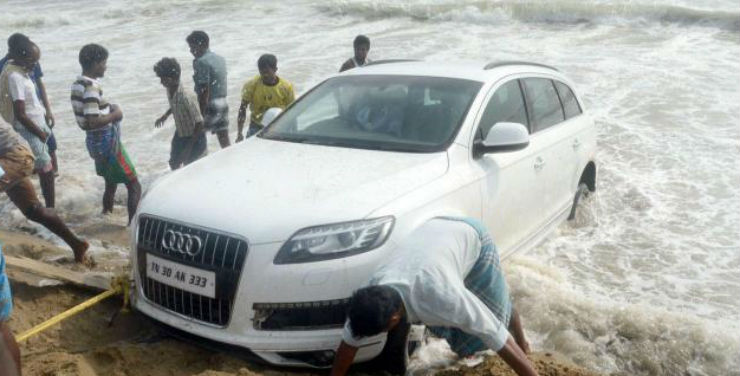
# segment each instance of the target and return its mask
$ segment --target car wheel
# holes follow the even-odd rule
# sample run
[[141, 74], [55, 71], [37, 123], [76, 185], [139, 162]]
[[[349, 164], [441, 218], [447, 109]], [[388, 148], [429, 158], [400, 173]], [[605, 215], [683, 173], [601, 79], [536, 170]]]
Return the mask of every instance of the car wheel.
[[383, 370], [392, 374], [405, 374], [411, 357], [420, 346], [424, 338], [413, 338], [418, 336], [413, 336], [410, 324], [400, 324], [389, 332], [384, 349], [373, 362]]
[[572, 226], [578, 228], [594, 222], [596, 219], [593, 204], [588, 205], [583, 201], [590, 196], [591, 192], [586, 183], [582, 182], [581, 181], [575, 194], [571, 210], [567, 219]]

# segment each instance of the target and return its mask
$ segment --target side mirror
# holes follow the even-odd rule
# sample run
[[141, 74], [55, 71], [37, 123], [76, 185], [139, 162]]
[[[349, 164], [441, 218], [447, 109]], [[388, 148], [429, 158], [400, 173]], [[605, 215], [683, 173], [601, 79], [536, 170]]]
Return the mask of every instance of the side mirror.
[[481, 141], [475, 141], [473, 148], [474, 156], [477, 158], [485, 154], [491, 153], [515, 151], [523, 149], [527, 147], [529, 143], [529, 133], [526, 127], [519, 123], [501, 122], [495, 124], [489, 131], [485, 140]]
[[283, 110], [280, 108], [274, 107], [272, 108], [268, 108], [263, 115], [262, 120], [261, 122], [264, 127], [268, 126], [277, 116], [281, 114]]

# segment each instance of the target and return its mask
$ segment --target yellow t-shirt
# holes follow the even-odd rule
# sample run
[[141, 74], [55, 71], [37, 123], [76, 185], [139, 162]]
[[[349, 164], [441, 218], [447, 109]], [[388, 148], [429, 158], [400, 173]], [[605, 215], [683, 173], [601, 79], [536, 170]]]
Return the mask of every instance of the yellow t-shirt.
[[278, 78], [278, 83], [272, 86], [265, 85], [260, 76], [258, 75], [245, 83], [242, 89], [242, 103], [247, 102], [250, 104], [251, 114], [250, 120], [260, 124], [263, 114], [270, 108], [277, 107], [284, 109], [294, 101], [294, 92], [292, 84], [288, 81], [282, 78]]

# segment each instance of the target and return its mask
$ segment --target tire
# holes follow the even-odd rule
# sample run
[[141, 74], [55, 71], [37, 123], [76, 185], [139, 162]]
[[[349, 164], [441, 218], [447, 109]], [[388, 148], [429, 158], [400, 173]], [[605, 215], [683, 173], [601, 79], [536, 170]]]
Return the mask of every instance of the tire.
[[581, 199], [588, 197], [590, 192], [588, 186], [585, 182], [580, 182], [576, 191], [574, 198], [572, 207], [567, 219], [567, 220], [571, 221], [575, 219], [578, 205]]
[[395, 375], [401, 375], [405, 374], [411, 357], [420, 346], [421, 340], [413, 340], [410, 338], [411, 330], [411, 324], [398, 324], [397, 327], [390, 331], [387, 338], [385, 346], [380, 354], [372, 361], [379, 369]]

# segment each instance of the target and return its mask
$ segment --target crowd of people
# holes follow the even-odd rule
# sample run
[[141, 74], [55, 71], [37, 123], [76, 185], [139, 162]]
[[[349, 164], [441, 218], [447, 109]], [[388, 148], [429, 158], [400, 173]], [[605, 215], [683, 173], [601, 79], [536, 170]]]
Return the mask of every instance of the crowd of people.
[[[53, 211], [55, 204], [55, 177], [58, 173], [57, 146], [53, 131], [55, 121], [42, 78], [43, 74], [40, 63], [41, 49], [26, 35], [15, 33], [8, 38], [8, 53], [0, 62], [0, 111], [5, 122], [0, 124], [0, 187], [27, 218], [40, 223], [64, 239], [74, 250], [76, 261], [83, 262], [87, 243], [76, 237]], [[193, 162], [207, 154], [206, 132], [215, 134], [222, 148], [230, 146], [229, 131], [229, 110], [227, 102], [227, 71], [225, 59], [211, 50], [209, 36], [205, 31], [194, 31], [185, 38], [192, 56], [194, 89], [190, 90], [181, 84], [181, 66], [175, 58], [163, 58], [154, 65], [154, 72], [166, 90], [169, 107], [155, 122], [155, 127], [161, 127], [171, 115], [174, 119], [175, 131], [171, 143], [169, 166], [173, 170]], [[88, 153], [94, 162], [96, 173], [103, 178], [105, 185], [102, 202], [102, 213], [112, 213], [116, 188], [122, 183], [128, 191], [127, 204], [129, 222], [136, 211], [142, 190], [136, 170], [121, 140], [122, 108], [104, 97], [100, 79], [106, 74], [109, 52], [99, 44], [86, 44], [79, 52], [80, 74], [71, 86], [71, 105], [77, 124], [86, 134], [85, 140]], [[261, 118], [269, 108], [285, 108], [296, 99], [293, 86], [289, 81], [277, 75], [277, 58], [271, 54], [263, 54], [257, 61], [258, 74], [245, 83], [241, 92], [241, 103], [237, 118], [238, 128], [235, 143], [262, 130]], [[354, 41], [355, 55], [341, 66], [340, 71], [367, 64], [370, 40], [361, 34]], [[40, 203], [30, 179], [31, 174], [38, 174], [44, 205]], [[247, 108], [251, 111], [248, 128], [244, 136]]]
[[[526, 355], [529, 351], [519, 317], [511, 302], [497, 252], [489, 234], [478, 221], [468, 218], [435, 218], [422, 225], [398, 246], [403, 249], [381, 265], [364, 287], [356, 290], [351, 299], [342, 341], [337, 350], [332, 375], [345, 375], [359, 349], [376, 340], [379, 335], [408, 331], [411, 323], [424, 323], [434, 335], [446, 340], [457, 354], [464, 357], [486, 349], [493, 349], [520, 375], [537, 375]], [[40, 223], [62, 238], [73, 250], [75, 262], [83, 263], [89, 245], [70, 230], [54, 211], [54, 178], [58, 171], [53, 130], [55, 123], [42, 79], [40, 48], [24, 34], [13, 34], [8, 40], [8, 54], [0, 63], [0, 112], [6, 123], [0, 121], [0, 187], [28, 219]], [[171, 142], [169, 165], [173, 171], [207, 155], [206, 132], [215, 133], [221, 148], [229, 147], [229, 110], [227, 102], [227, 70], [224, 58], [211, 51], [209, 37], [204, 31], [194, 31], [186, 39], [193, 57], [194, 87], [192, 91], [182, 85], [180, 64], [173, 58], [162, 58], [152, 68], [166, 90], [169, 106], [161, 117], [155, 120], [155, 127], [161, 127], [171, 115], [176, 125]], [[86, 148], [95, 165], [96, 173], [104, 179], [103, 213], [112, 212], [116, 188], [123, 183], [128, 191], [127, 209], [130, 223], [142, 193], [136, 170], [121, 140], [122, 108], [104, 97], [100, 80], [107, 71], [108, 50], [99, 44], [87, 44], [78, 52], [81, 72], [72, 85], [70, 99], [77, 124], [86, 134]], [[285, 108], [296, 99], [292, 83], [277, 75], [277, 57], [265, 53], [257, 61], [258, 73], [242, 86], [235, 143], [260, 131], [264, 114], [271, 108]], [[20, 350], [6, 324], [12, 305], [4, 259], [0, 250], [0, 374], [20, 375]], [[369, 39], [361, 34], [354, 39], [354, 56], [341, 65], [340, 72], [368, 64]], [[38, 174], [45, 206], [39, 201], [29, 176]], [[248, 108], [251, 112], [245, 136], [244, 131]]]

